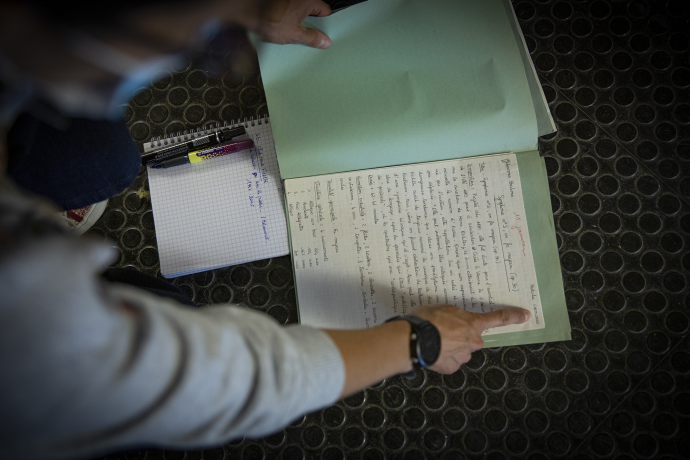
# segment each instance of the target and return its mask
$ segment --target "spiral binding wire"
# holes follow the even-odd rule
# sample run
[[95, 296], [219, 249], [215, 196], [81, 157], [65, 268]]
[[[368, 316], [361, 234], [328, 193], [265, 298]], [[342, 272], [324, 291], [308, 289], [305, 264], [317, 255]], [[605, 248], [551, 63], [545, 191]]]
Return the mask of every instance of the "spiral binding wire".
[[246, 127], [250, 126], [260, 125], [264, 123], [270, 123], [270, 118], [266, 113], [264, 115], [255, 119], [253, 116], [248, 119], [245, 117], [244, 121], [238, 120], [224, 121], [222, 126], [217, 121], [217, 123], [200, 127], [195, 130], [186, 131], [175, 133], [167, 134], [163, 136], [153, 137], [145, 148], [150, 149], [155, 149], [178, 143], [185, 142], [195, 138], [213, 133], [222, 129], [239, 127], [241, 125]]

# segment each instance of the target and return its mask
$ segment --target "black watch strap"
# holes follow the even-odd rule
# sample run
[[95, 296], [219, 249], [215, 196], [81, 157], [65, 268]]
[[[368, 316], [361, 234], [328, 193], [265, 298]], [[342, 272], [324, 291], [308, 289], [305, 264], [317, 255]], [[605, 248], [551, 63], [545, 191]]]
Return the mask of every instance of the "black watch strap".
[[[441, 343], [440, 335], [437, 328], [431, 323], [417, 316], [407, 315], [409, 316], [398, 316], [390, 318], [385, 322], [400, 320], [404, 320], [410, 323], [412, 331], [410, 337], [410, 357], [414, 364], [423, 367], [428, 367], [434, 364], [440, 355]], [[414, 370], [404, 376], [410, 375], [414, 378]]]

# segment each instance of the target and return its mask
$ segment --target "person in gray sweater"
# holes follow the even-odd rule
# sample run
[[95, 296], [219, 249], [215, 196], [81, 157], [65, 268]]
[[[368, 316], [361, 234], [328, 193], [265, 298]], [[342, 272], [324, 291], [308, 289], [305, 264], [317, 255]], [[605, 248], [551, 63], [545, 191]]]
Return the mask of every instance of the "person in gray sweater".
[[[304, 413], [314, 411], [391, 376], [412, 370], [415, 360], [440, 373], [453, 373], [483, 346], [481, 334], [487, 328], [527, 321], [530, 312], [518, 309], [503, 310], [483, 315], [468, 313], [454, 306], [427, 306], [412, 312], [416, 319], [393, 321], [365, 330], [322, 330], [300, 325], [281, 326], [270, 317], [232, 304], [193, 309], [167, 296], [161, 296], [127, 284], [108, 281], [99, 275], [114, 259], [114, 250], [107, 244], [76, 237], [60, 225], [56, 209], [44, 199], [20, 189], [6, 177], [0, 177], [0, 415], [0, 458], [86, 458], [126, 449], [150, 446], [191, 449], [217, 445], [242, 437], [261, 437], [279, 430]], [[299, 24], [309, 14], [327, 15], [331, 10], [319, 0], [283, 1], [230, 1], [220, 5], [213, 1], [175, 11], [181, 24], [205, 22], [209, 16], [236, 19], [242, 26], [260, 33], [265, 39], [280, 43], [302, 43], [325, 48], [331, 43], [321, 32], [304, 32]], [[2, 3], [0, 13], [8, 31], [0, 40], [1, 57], [15, 66], [14, 75], [31, 75], [37, 79], [52, 77], [32, 72], [10, 49], [22, 32], [6, 22], [30, 14], [18, 4]], [[9, 108], [17, 99], [2, 97], [4, 120], [9, 125]], [[417, 321], [433, 332], [426, 348]], [[71, 81], [89, 87], [69, 71], [56, 87]], [[171, 30], [149, 21], [149, 32]], [[133, 27], [145, 20], [145, 10], [135, 19]], [[423, 344], [411, 352], [411, 342]], [[252, 4], [264, 4], [265, 9], [255, 9]]]

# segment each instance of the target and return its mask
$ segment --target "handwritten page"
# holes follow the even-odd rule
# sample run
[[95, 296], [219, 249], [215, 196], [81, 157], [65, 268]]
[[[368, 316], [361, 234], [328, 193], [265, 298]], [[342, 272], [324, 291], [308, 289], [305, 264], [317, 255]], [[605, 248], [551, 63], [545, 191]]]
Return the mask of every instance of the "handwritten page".
[[452, 304], [471, 312], [490, 312], [498, 309], [519, 307], [531, 310], [533, 314], [530, 323], [495, 328], [485, 331], [486, 335], [545, 328], [525, 214], [517, 161], [513, 153], [503, 154], [285, 180], [295, 277], [301, 323], [306, 325], [335, 328], [362, 328], [380, 324], [392, 316], [408, 314], [421, 305]]
[[192, 164], [163, 169], [148, 169], [148, 173], [160, 263], [161, 274], [166, 277], [173, 277], [256, 260], [286, 255], [289, 251], [282, 184], [279, 172], [270, 123], [266, 119], [246, 126], [247, 134], [236, 139], [251, 138], [255, 144], [254, 148]]

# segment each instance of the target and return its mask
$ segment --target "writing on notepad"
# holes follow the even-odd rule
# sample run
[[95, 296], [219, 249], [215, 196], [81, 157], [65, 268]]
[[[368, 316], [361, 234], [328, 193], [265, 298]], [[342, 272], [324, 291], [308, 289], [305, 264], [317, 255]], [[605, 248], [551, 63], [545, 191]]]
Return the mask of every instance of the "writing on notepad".
[[254, 142], [253, 148], [197, 163], [170, 168], [148, 170], [161, 272], [166, 277], [179, 276], [220, 267], [283, 255], [289, 253], [283, 191], [270, 124], [266, 121], [246, 126], [247, 134], [237, 139], [251, 138]]

